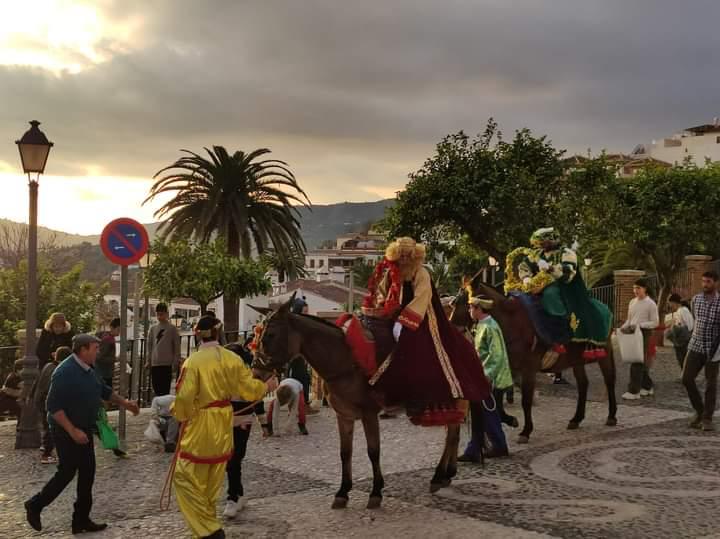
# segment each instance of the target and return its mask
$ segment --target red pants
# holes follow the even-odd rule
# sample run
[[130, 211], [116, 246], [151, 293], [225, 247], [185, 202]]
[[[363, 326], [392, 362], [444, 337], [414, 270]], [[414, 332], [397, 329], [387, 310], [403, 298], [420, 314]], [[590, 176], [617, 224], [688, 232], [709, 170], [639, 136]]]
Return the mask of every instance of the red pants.
[[[298, 418], [298, 424], [306, 425], [306, 421], [305, 404], [304, 396], [301, 392], [298, 398], [297, 412]], [[275, 400], [270, 401], [269, 409], [267, 415], [267, 422], [272, 425], [272, 419], [274, 410], [274, 406]]]

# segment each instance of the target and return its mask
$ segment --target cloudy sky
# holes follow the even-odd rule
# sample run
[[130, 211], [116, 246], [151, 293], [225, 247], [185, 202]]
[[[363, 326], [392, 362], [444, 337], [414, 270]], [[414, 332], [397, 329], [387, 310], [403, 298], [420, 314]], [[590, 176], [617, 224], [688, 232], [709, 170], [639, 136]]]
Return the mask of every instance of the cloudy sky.
[[140, 207], [155, 172], [178, 157], [180, 148], [198, 150], [216, 143], [234, 149], [271, 148], [275, 157], [288, 161], [314, 203], [378, 200], [402, 188], [408, 173], [418, 168], [444, 134], [462, 129], [473, 134], [482, 130], [488, 117], [493, 116], [506, 134], [526, 126], [572, 152], [592, 150], [630, 151], [635, 145], [720, 116], [720, 32], [720, 3], [715, 0], [441, 0], [288, 0], [266, 1], [218, 0], [0, 0], [0, 99], [2, 114], [0, 124], [0, 217], [26, 221], [27, 197], [14, 141], [25, 131], [28, 120], [37, 119], [55, 145], [41, 187], [40, 224], [72, 232], [97, 233], [110, 218], [128, 216], [149, 222], [156, 206]]

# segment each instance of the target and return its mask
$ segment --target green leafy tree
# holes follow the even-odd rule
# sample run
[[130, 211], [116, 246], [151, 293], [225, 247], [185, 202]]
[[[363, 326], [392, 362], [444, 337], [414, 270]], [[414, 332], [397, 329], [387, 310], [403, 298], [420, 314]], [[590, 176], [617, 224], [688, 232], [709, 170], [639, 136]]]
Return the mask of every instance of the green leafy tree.
[[[107, 286], [94, 284], [83, 280], [81, 276], [83, 269], [82, 264], [78, 264], [68, 272], [58, 275], [46, 264], [41, 264], [38, 269], [38, 292], [37, 311], [38, 315], [37, 328], [41, 328], [52, 312], [63, 312], [77, 332], [89, 332], [94, 330], [96, 325], [95, 315], [98, 305], [102, 302]], [[17, 268], [0, 269], [0, 345], [16, 345], [16, 331], [25, 327], [25, 318], [27, 267], [26, 261], [21, 261]]]
[[[186, 154], [171, 165], [160, 170], [155, 176], [156, 180], [146, 201], [170, 193], [174, 196], [157, 211], [156, 216], [166, 218], [160, 230], [164, 237], [174, 236], [191, 238], [199, 242], [207, 242], [216, 237], [224, 239], [228, 256], [250, 258], [254, 250], [261, 255], [270, 248], [289, 261], [298, 252], [305, 253], [305, 246], [301, 236], [298, 205], [309, 207], [309, 200], [285, 162], [273, 159], [261, 159], [271, 150], [259, 149], [248, 153], [237, 151], [231, 154], [221, 145], [206, 149], [207, 158], [187, 150], [181, 150]], [[227, 293], [224, 300], [227, 331], [238, 331], [238, 302]]]
[[227, 250], [224, 241], [218, 240], [208, 243], [194, 243], [188, 240], [179, 239], [166, 242], [159, 240], [154, 243], [152, 249], [155, 257], [145, 273], [144, 284], [146, 293], [168, 302], [177, 297], [187, 297], [196, 301], [200, 306], [203, 314], [207, 311], [208, 304], [221, 296], [229, 297], [236, 305], [239, 298], [267, 293], [272, 285], [265, 277], [266, 269], [259, 261], [241, 259], [227, 254]]
[[427, 160], [421, 169], [411, 175], [405, 190], [398, 194], [396, 205], [388, 211], [382, 227], [389, 237], [409, 235], [421, 240], [433, 235], [438, 228], [451, 227], [466, 235], [474, 245], [500, 260], [515, 246], [525, 244], [535, 228], [552, 225], [554, 203], [564, 178], [561, 157], [563, 152], [555, 149], [544, 137], [536, 138], [526, 129], [518, 131], [510, 143], [503, 140], [494, 121], [490, 120], [484, 133], [473, 139], [462, 132], [446, 136], [437, 146], [435, 154]]
[[267, 250], [260, 258], [263, 264], [267, 267], [276, 271], [280, 282], [284, 282], [286, 279], [290, 281], [306, 277], [307, 273], [305, 269], [305, 257], [303, 252], [295, 250], [288, 256], [273, 250]]

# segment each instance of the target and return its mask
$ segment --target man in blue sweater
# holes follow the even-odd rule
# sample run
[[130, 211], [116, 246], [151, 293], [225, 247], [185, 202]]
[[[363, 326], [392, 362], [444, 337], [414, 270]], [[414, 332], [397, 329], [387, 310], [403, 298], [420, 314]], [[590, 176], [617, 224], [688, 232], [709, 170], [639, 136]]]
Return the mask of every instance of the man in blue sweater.
[[48, 421], [56, 447], [58, 458], [58, 468], [55, 474], [40, 492], [25, 503], [27, 521], [36, 530], [41, 531], [41, 511], [58, 497], [77, 474], [77, 495], [72, 520], [72, 534], [104, 530], [108, 525], [94, 523], [90, 518], [92, 502], [92, 489], [95, 473], [95, 459], [92, 434], [102, 400], [109, 401], [137, 415], [139, 411], [138, 405], [117, 395], [95, 375], [93, 368], [98, 350], [99, 340], [92, 335], [82, 334], [74, 337], [72, 343], [73, 354], [63, 361], [53, 372], [47, 400]]

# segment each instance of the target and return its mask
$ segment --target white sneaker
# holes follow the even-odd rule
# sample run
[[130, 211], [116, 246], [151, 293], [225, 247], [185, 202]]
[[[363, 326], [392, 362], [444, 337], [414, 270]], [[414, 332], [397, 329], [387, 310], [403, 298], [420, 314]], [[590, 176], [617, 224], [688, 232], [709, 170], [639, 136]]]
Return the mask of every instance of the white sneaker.
[[639, 393], [641, 397], [653, 396], [654, 394], [654, 389], [652, 388], [648, 390], [642, 389], [641, 389], [640, 393]]
[[232, 519], [236, 516], [239, 509], [238, 503], [231, 500], [227, 500], [225, 508], [223, 513], [223, 517], [228, 519]]
[[633, 393], [627, 392], [622, 395], [622, 399], [629, 400], [637, 400], [641, 398], [639, 393]]

